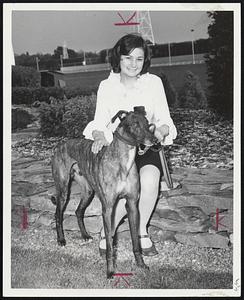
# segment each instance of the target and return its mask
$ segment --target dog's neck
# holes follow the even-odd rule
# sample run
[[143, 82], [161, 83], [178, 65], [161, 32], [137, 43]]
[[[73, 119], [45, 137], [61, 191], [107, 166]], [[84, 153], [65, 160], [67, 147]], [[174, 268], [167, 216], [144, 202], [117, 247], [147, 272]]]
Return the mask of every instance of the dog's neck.
[[132, 167], [134, 163], [136, 152], [136, 142], [129, 135], [125, 133], [124, 129], [121, 127], [122, 128], [117, 128], [116, 132], [115, 130], [112, 146], [114, 148], [113, 152], [114, 154], [115, 152], [119, 159], [120, 165], [124, 170], [125, 174], [129, 172]]

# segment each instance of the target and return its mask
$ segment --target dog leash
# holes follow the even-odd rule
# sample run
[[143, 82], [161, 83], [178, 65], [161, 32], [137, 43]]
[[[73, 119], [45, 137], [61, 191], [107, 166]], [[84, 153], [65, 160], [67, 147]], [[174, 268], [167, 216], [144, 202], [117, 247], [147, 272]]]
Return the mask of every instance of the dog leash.
[[146, 153], [149, 149], [150, 147], [153, 152], [159, 152], [159, 155], [163, 171], [165, 180], [168, 187], [172, 189], [173, 187], [173, 183], [171, 175], [169, 171], [168, 165], [167, 162], [164, 151], [164, 149], [163, 145], [158, 146], [160, 144], [157, 144], [158, 148], [156, 148], [152, 146], [145, 146], [144, 150], [143, 148], [142, 150], [140, 146], [139, 145], [138, 155], [142, 155]]

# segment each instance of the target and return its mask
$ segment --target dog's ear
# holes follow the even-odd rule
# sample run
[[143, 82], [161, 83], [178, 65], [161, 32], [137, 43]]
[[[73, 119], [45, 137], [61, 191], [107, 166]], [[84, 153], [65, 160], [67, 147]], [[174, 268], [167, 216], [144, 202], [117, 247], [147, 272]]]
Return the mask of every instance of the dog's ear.
[[137, 113], [139, 113], [145, 116], [146, 114], [145, 107], [143, 106], [135, 106], [134, 108], [134, 112]]
[[127, 116], [128, 112], [124, 110], [122, 110], [118, 111], [115, 115], [111, 120], [112, 123], [114, 123], [117, 118], [119, 118], [121, 122], [126, 116]]

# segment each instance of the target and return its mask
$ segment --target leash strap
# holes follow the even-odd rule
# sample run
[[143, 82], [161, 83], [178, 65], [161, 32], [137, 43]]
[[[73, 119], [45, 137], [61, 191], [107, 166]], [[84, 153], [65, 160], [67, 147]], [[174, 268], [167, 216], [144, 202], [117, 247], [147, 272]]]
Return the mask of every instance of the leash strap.
[[138, 155], [143, 155], [150, 149], [155, 152], [159, 152], [160, 159], [164, 175], [165, 180], [168, 187], [169, 188], [173, 188], [173, 182], [169, 170], [167, 162], [165, 155], [163, 146], [160, 144], [158, 144], [156, 148], [152, 146], [153, 147], [147, 147], [147, 146], [142, 150], [139, 145]]
[[170, 172], [169, 171], [167, 162], [164, 151], [163, 146], [159, 152], [159, 154], [164, 175], [165, 180], [168, 187], [169, 188], [173, 188], [173, 183]]

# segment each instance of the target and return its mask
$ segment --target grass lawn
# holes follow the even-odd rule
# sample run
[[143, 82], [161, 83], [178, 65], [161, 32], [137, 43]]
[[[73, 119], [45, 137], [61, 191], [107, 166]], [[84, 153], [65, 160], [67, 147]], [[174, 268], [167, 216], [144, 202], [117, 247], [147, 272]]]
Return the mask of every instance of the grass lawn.
[[95, 289], [129, 289], [214, 289], [219, 288], [221, 289], [232, 288], [232, 249], [212, 249], [187, 246], [171, 241], [163, 241], [157, 237], [155, 233], [153, 235], [159, 254], [154, 257], [144, 257], [145, 263], [150, 267], [150, 271], [142, 271], [136, 267], [131, 245], [130, 237], [128, 232], [124, 232], [119, 238], [117, 253], [117, 273], [132, 273], [132, 276], [126, 277], [128, 285], [122, 279], [116, 284], [118, 277], [110, 280], [106, 280], [106, 262], [100, 258], [98, 250], [98, 236], [94, 234], [94, 239], [89, 242], [85, 242], [80, 239], [80, 232], [75, 232], [65, 231], [67, 243], [65, 247], [58, 246], [56, 240], [56, 232], [48, 228], [44, 227], [35, 228], [31, 227], [24, 231], [16, 227], [12, 227], [11, 280], [11, 284], [12, 288], [30, 288]]
[[[199, 77], [200, 82], [204, 90], [206, 91], [208, 83], [207, 82], [207, 73], [206, 64], [202, 63], [203, 64], [187, 64], [183, 65], [161, 66], [154, 66], [150, 67], [149, 72], [153, 74], [159, 75], [163, 71], [178, 92], [182, 85], [183, 87], [185, 72], [190, 71]], [[64, 79], [67, 83], [67, 85], [71, 87], [92, 88], [98, 88], [100, 82], [108, 77], [110, 70], [99, 70], [101, 71], [85, 72], [73, 73], [62, 75], [57, 75], [60, 79]]]

